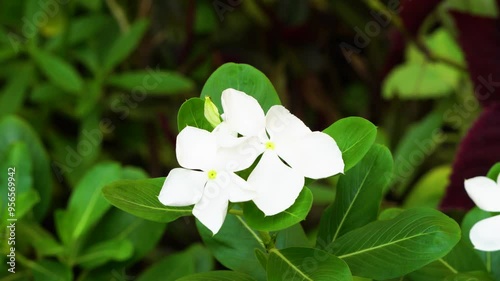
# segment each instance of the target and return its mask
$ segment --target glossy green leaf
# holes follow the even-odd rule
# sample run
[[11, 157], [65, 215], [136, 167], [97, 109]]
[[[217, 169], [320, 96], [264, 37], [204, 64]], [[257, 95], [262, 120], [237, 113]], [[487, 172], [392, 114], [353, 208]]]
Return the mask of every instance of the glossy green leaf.
[[[16, 142], [24, 142], [27, 146], [32, 163], [32, 171], [33, 183], [33, 187], [38, 193], [40, 197], [40, 201], [34, 208], [34, 216], [38, 219], [43, 218], [50, 204], [52, 196], [52, 188], [53, 186], [49, 158], [44, 148], [40, 139], [34, 130], [23, 120], [14, 116], [8, 116], [0, 119], [0, 158], [8, 152], [10, 145]], [[23, 163], [25, 166], [27, 163]]]
[[423, 207], [438, 208], [440, 202], [445, 193], [447, 187], [449, 183], [449, 176], [451, 173], [451, 166], [441, 166], [433, 169], [420, 178], [406, 198], [403, 205], [406, 208], [419, 207]]
[[256, 98], [264, 110], [264, 112], [267, 112], [271, 106], [280, 104], [280, 99], [275, 89], [269, 79], [261, 72], [252, 66], [245, 64], [226, 63], [218, 68], [207, 80], [201, 92], [201, 98], [210, 97], [218, 108], [219, 112], [223, 113], [221, 99], [222, 91], [229, 88], [233, 88], [244, 92], [247, 94]]
[[160, 95], [166, 95], [177, 94], [193, 90], [195, 85], [190, 79], [176, 72], [172, 72], [162, 71], [158, 69], [146, 69], [148, 71], [128, 72], [112, 75], [105, 80], [107, 84], [121, 89], [135, 92], [137, 96], [145, 98], [147, 94]]
[[69, 239], [64, 243], [73, 243], [90, 230], [90, 229], [104, 214], [107, 210], [111, 207], [102, 195], [102, 190], [103, 186], [119, 179], [121, 175], [121, 168], [119, 164], [113, 163], [104, 163], [95, 166], [85, 174], [83, 178], [78, 183], [69, 200], [68, 206], [62, 218], [64, 227], [63, 232], [65, 232], [61, 238]]
[[446, 256], [435, 261], [414, 272], [407, 274], [413, 281], [442, 281], [448, 276], [460, 272], [462, 273], [472, 271], [484, 271], [486, 269], [480, 258], [471, 247], [467, 244], [463, 238], [462, 238], [456, 246]]
[[33, 276], [35, 281], [73, 281], [73, 274], [70, 268], [58, 262], [53, 261], [49, 260], [42, 260], [35, 263], [36, 262], [29, 261], [28, 267], [32, 268]]
[[348, 117], [339, 120], [324, 130], [323, 132], [331, 136], [335, 140], [341, 151], [345, 166], [344, 171], [347, 171], [359, 162], [369, 150], [376, 139], [377, 129], [370, 121], [360, 117]]
[[458, 242], [460, 238], [460, 229], [455, 221], [436, 210], [424, 208], [416, 208], [405, 211], [395, 218], [390, 220], [376, 221], [348, 233], [338, 239], [331, 250], [337, 256], [346, 262], [354, 275], [358, 276], [383, 280], [404, 275], [445, 256]]
[[138, 180], [122, 180], [111, 183], [103, 188], [103, 193], [105, 197], [111, 204], [120, 209], [141, 218], [163, 223], [172, 221], [180, 217], [191, 215], [192, 207], [174, 207], [166, 206], [160, 203], [158, 196], [165, 180], [165, 178], [154, 178], [156, 179]]
[[136, 48], [146, 31], [148, 27], [148, 21], [144, 20], [139, 20], [133, 23], [128, 31], [120, 36], [117, 40], [115, 40], [104, 57], [103, 66], [103, 71], [107, 72], [111, 70], [121, 62], [127, 58]]
[[249, 274], [259, 280], [264, 279], [265, 273], [254, 253], [255, 248], [266, 251], [262, 240], [256, 231], [252, 229], [241, 217], [232, 215], [227, 215], [222, 227], [216, 235], [212, 235], [212, 232], [198, 221], [196, 225], [204, 243], [208, 247], [219, 262], [228, 268], [237, 271]]
[[309, 248], [300, 248], [289, 248], [281, 250], [273, 249], [270, 252], [267, 268], [267, 274], [268, 280], [291, 280], [324, 281], [349, 281], [353, 279], [348, 266], [340, 259], [322, 250]]
[[211, 272], [201, 273], [195, 274], [178, 279], [176, 281], [256, 281], [246, 274], [238, 272], [228, 271], [213, 271]]
[[48, 52], [47, 52], [38, 49], [31, 52], [32, 57], [43, 74], [54, 84], [60, 87], [66, 91], [73, 93], [78, 93], [82, 92], [83, 88], [83, 82], [78, 72], [74, 69], [72, 65], [67, 63], [66, 61]]
[[337, 194], [334, 203], [325, 210], [321, 220], [317, 241], [319, 248], [331, 248], [331, 244], [335, 244], [336, 240], [346, 233], [364, 225], [377, 219], [379, 209], [383, 196], [384, 191], [390, 181], [390, 177], [383, 176], [393, 170], [393, 163], [391, 155], [388, 149], [383, 146], [377, 144], [372, 147], [361, 161], [344, 175], [340, 177], [337, 186]]
[[178, 112], [177, 120], [178, 128], [179, 132], [187, 126], [190, 126], [211, 131], [213, 130], [213, 127], [205, 117], [204, 114], [204, 100], [197, 98], [191, 98], [183, 103], [180, 108]]
[[25, 99], [28, 88], [30, 85], [30, 79], [32, 79], [33, 69], [28, 66], [22, 68], [22, 70], [24, 75], [19, 75], [13, 76], [7, 81], [5, 85], [0, 92], [0, 117], [16, 113], [21, 109]]
[[251, 201], [245, 203], [243, 209], [245, 219], [249, 226], [257, 230], [266, 231], [275, 231], [284, 229], [298, 223], [306, 218], [311, 208], [313, 199], [311, 191], [306, 187], [304, 187], [293, 205], [281, 213], [271, 216], [267, 216]]
[[498, 177], [500, 173], [500, 162], [498, 163], [496, 163], [489, 171], [487, 175], [487, 177], [494, 180], [495, 181], [497, 181]]
[[292, 226], [282, 230], [276, 233], [275, 247], [278, 249], [281, 249], [293, 247], [310, 247], [312, 246], [301, 224], [296, 224]]
[[156, 281], [161, 276], [161, 281], [174, 281], [181, 277], [211, 270], [213, 268], [199, 268], [198, 264], [213, 264], [213, 259], [209, 251], [201, 245], [193, 245], [188, 249], [180, 253], [171, 254], [160, 260], [150, 267], [138, 277], [137, 281]]
[[127, 259], [132, 255], [134, 250], [133, 246], [131, 242], [125, 239], [121, 239], [117, 238], [93, 245], [84, 251], [77, 257], [76, 261], [82, 268], [89, 269], [95, 268], [109, 261], [115, 260], [116, 261], [122, 261]]
[[397, 208], [389, 208], [382, 211], [380, 213], [378, 217], [378, 220], [388, 220], [393, 219], [405, 211], [404, 209], [395, 207]]

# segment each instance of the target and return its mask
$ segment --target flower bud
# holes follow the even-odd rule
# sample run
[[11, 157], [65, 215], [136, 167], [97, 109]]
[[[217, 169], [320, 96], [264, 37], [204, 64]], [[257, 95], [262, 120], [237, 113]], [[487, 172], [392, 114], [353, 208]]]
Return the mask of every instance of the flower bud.
[[210, 97], [205, 97], [204, 110], [204, 115], [205, 117], [214, 128], [221, 123], [221, 120], [220, 115], [216, 106], [212, 101]]

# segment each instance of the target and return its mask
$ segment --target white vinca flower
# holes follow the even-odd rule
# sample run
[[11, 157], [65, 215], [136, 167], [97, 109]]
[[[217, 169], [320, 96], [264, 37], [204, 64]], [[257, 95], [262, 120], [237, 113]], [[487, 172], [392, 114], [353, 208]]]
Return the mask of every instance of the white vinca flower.
[[227, 214], [228, 202], [241, 202], [250, 200], [255, 196], [255, 192], [250, 188], [249, 184], [235, 173], [249, 167], [253, 161], [242, 161], [239, 151], [240, 145], [244, 145], [244, 139], [240, 140], [233, 136], [224, 136], [229, 133], [224, 129], [225, 125], [221, 124], [212, 132], [188, 126], [181, 131], [177, 137], [176, 144], [176, 156], [181, 168], [176, 168], [170, 171], [159, 194], [159, 201], [163, 204], [169, 206], [183, 206], [194, 205], [193, 214], [198, 220], [215, 234], [219, 231]]
[[[496, 182], [489, 178], [480, 176], [471, 179], [465, 180], [465, 188], [469, 196], [480, 209], [490, 212], [500, 212], [500, 174]], [[500, 215], [497, 215], [480, 221], [475, 224], [470, 231], [470, 239], [476, 249], [483, 251], [496, 251], [500, 250]]]
[[222, 94], [223, 119], [229, 129], [240, 134], [247, 140], [247, 144], [252, 143], [252, 150], [243, 150], [251, 159], [255, 159], [262, 153], [262, 157], [250, 175], [247, 181], [256, 191], [257, 195], [253, 200], [259, 209], [263, 211], [266, 216], [274, 215], [287, 209], [294, 203], [304, 185], [304, 177], [315, 179], [324, 178], [343, 172], [344, 164], [340, 150], [333, 138], [322, 132], [313, 132], [299, 119], [281, 105], [272, 106], [266, 115], [256, 99], [243, 92], [233, 89], [225, 89]]

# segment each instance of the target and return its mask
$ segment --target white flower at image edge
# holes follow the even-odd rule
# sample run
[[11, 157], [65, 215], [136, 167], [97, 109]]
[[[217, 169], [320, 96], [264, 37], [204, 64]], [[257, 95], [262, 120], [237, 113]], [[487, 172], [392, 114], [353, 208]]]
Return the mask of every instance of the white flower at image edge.
[[215, 234], [219, 231], [227, 214], [228, 202], [241, 202], [250, 200], [255, 196], [255, 192], [250, 188], [247, 182], [234, 173], [249, 167], [253, 162], [243, 162], [238, 157], [238, 146], [228, 147], [221, 147], [218, 143], [219, 135], [226, 132], [217, 128], [212, 132], [188, 126], [181, 131], [177, 137], [176, 144], [176, 156], [181, 168], [176, 168], [170, 171], [159, 194], [159, 201], [166, 206], [183, 206], [194, 205], [193, 214], [198, 220]]
[[[465, 180], [465, 188], [469, 196], [480, 209], [490, 212], [500, 212], [500, 174], [496, 182], [488, 177], [477, 177]], [[497, 215], [480, 221], [475, 224], [470, 231], [470, 239], [476, 249], [483, 251], [496, 251], [500, 250], [500, 215]]]
[[274, 215], [287, 209], [293, 204], [304, 186], [304, 177], [316, 179], [329, 177], [344, 171], [344, 164], [340, 150], [333, 138], [326, 134], [318, 131], [313, 132], [299, 119], [281, 105], [272, 106], [266, 115], [256, 99], [243, 92], [233, 89], [225, 89], [222, 94], [223, 119], [229, 128], [245, 137], [254, 139], [253, 146], [255, 159], [262, 153], [262, 157], [250, 175], [247, 181], [256, 190], [257, 194], [253, 201], [266, 216]]

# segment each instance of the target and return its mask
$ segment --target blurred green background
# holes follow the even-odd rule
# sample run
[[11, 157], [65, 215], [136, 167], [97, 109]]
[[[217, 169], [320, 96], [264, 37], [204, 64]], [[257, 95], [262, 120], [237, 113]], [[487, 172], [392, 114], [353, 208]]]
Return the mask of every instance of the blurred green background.
[[[452, 7], [491, 17], [496, 15], [493, 1], [462, 5], [465, 1], [446, 0], [427, 19], [417, 36], [418, 40], [407, 46], [402, 63], [387, 74], [383, 68], [389, 53], [389, 34], [400, 27], [400, 18], [379, 1], [275, 0], [154, 1], [84, 0], [5, 0], [0, 3], [0, 158], [2, 165], [2, 187], [7, 179], [3, 172], [8, 166], [17, 165], [18, 189], [18, 217], [24, 216], [17, 229], [19, 275], [9, 276], [2, 267], [0, 280], [133, 280], [162, 257], [164, 264], [155, 268], [160, 271], [174, 259], [186, 261], [178, 272], [206, 271], [214, 267], [214, 260], [204, 247], [195, 244], [199, 239], [192, 218], [181, 219], [167, 226], [138, 219], [113, 208], [100, 197], [100, 187], [119, 178], [164, 177], [177, 163], [175, 157], [176, 117], [179, 106], [188, 98], [198, 96], [206, 80], [215, 69], [226, 62], [247, 63], [261, 70], [270, 78], [286, 107], [314, 130], [322, 130], [338, 119], [348, 116], [362, 116], [379, 126], [377, 142], [390, 147], [396, 162], [395, 178], [386, 205], [423, 206], [437, 207], [448, 181], [450, 166], [458, 144], [479, 110], [479, 105], [464, 107], [473, 96], [462, 52], [455, 40], [456, 30], [447, 9]], [[321, 212], [334, 199], [335, 178], [310, 185], [316, 198], [313, 210], [304, 225], [308, 233], [314, 232]], [[92, 217], [81, 230], [69, 231], [72, 226], [64, 226], [64, 212], [81, 212], [83, 218]], [[154, 280], [155, 272], [140, 276], [139, 280]], [[459, 115], [451, 111], [454, 105], [466, 109]], [[98, 207], [87, 214], [85, 210], [95, 203]]]

